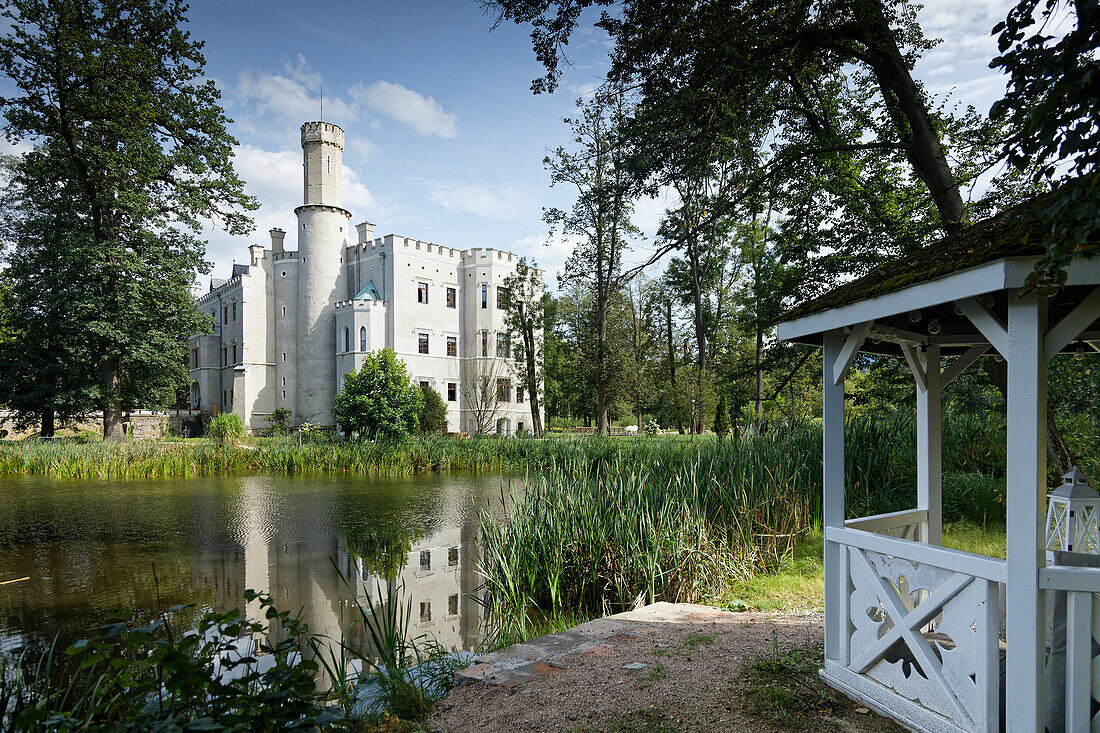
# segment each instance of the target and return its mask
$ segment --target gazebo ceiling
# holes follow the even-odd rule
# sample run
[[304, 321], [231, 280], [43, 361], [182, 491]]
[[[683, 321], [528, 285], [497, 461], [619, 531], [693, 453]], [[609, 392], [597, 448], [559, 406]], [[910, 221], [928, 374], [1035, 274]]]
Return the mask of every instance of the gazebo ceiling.
[[[989, 343], [957, 303], [972, 299], [1003, 324], [1007, 323], [1009, 294], [1020, 288], [1044, 251], [1039, 223], [1027, 214], [1044, 196], [969, 226], [958, 232], [909, 254], [884, 263], [865, 275], [791, 309], [779, 319], [779, 339], [821, 345], [823, 332], [874, 320], [860, 351], [897, 354], [897, 343], [940, 346], [944, 355], [963, 352], [971, 346]], [[1085, 273], [1076, 261], [1066, 286], [1058, 289], [1048, 300], [1049, 323], [1057, 323], [1100, 285], [1100, 257], [1097, 262], [1089, 262]], [[1100, 319], [1086, 327], [1083, 334], [1062, 349], [1072, 353], [1081, 341], [1100, 351]]]

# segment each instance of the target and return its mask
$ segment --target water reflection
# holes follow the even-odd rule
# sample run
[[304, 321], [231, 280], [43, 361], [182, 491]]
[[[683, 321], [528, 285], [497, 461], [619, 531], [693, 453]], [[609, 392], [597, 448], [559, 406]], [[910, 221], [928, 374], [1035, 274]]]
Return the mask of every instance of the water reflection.
[[48, 642], [57, 633], [62, 645], [82, 637], [122, 607], [144, 618], [169, 605], [188, 603], [219, 610], [245, 608], [245, 588], [268, 591], [279, 608], [301, 613], [312, 631], [336, 639], [345, 638], [353, 649], [372, 657], [351, 596], [376, 596], [378, 585], [401, 584], [412, 603], [411, 634], [430, 636], [448, 648], [470, 650], [480, 641], [481, 613], [474, 596], [479, 583], [476, 569], [477, 509], [498, 491], [500, 478], [431, 476], [406, 479], [247, 477], [151, 482], [67, 482], [23, 477], [0, 482], [0, 581], [29, 575], [31, 580], [0, 587], [0, 649], [11, 653]]

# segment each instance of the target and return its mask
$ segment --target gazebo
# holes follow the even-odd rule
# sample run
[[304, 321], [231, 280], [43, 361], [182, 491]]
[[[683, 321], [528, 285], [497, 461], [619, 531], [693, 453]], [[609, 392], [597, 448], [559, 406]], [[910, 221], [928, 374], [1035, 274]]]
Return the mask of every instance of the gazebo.
[[[971, 225], [956, 234], [889, 263], [787, 313], [778, 327], [778, 338], [823, 348], [825, 660], [821, 675], [827, 684], [913, 729], [932, 731], [1042, 731], [1045, 724], [1071, 731], [1100, 730], [1100, 715], [1093, 719], [1100, 693], [1100, 617], [1100, 569], [1046, 555], [1045, 517], [1047, 486], [1047, 363], [1060, 351], [1100, 351], [1100, 261], [1073, 260], [1063, 286], [1047, 292], [1024, 287], [1042, 251], [1036, 223], [1015, 211]], [[941, 396], [943, 388], [982, 357], [1007, 361], [1007, 559], [986, 557], [942, 547]], [[845, 508], [844, 381], [853, 360], [860, 351], [901, 356], [910, 366], [916, 389], [917, 458], [916, 505], [912, 510], [848, 520]], [[1044, 694], [1044, 675], [1062, 676], [1062, 654], [1048, 656], [1047, 590], [1065, 591], [1064, 694]]]

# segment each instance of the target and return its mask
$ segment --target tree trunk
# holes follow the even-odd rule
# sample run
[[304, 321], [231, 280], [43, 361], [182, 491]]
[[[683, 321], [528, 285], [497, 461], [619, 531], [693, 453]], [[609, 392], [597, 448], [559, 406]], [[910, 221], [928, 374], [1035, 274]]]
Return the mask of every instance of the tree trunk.
[[940, 137], [931, 119], [926, 102], [911, 74], [897, 43], [896, 34], [885, 17], [881, 4], [873, 4], [868, 41], [869, 52], [866, 60], [872, 67], [893, 123], [905, 147], [906, 156], [916, 175], [926, 186], [941, 218], [942, 227], [949, 235], [958, 231], [966, 220], [966, 210], [957, 183], [945, 156]]
[[607, 435], [609, 431], [607, 383], [608, 383], [606, 336], [607, 332], [607, 308], [608, 292], [597, 293], [598, 300], [597, 307], [597, 378], [597, 433], [601, 435]]
[[117, 358], [110, 358], [103, 361], [102, 372], [102, 383], [106, 393], [103, 410], [103, 439], [109, 441], [121, 441], [125, 437], [122, 425], [122, 410], [120, 402], [120, 384], [121, 380], [119, 363]]
[[762, 359], [763, 339], [762, 330], [758, 323], [756, 329], [756, 333], [754, 357], [754, 363], [756, 383], [755, 410], [755, 420], [758, 428], [762, 421], [762, 409], [764, 398]]
[[52, 438], [55, 433], [55, 411], [51, 408], [46, 408], [42, 410], [41, 418], [40, 437], [45, 438]]
[[[672, 312], [671, 299], [665, 301], [666, 308], [665, 312], [666, 318], [667, 343], [670, 387], [674, 398], [676, 394], [676, 381], [675, 352], [672, 325]], [[679, 410], [675, 410], [675, 416], [678, 433], [682, 435], [684, 432], [684, 425]]]
[[539, 403], [539, 387], [535, 365], [535, 351], [536, 345], [533, 322], [524, 322], [525, 355], [529, 400], [531, 410], [533, 434], [537, 437], [541, 437], [543, 429]]

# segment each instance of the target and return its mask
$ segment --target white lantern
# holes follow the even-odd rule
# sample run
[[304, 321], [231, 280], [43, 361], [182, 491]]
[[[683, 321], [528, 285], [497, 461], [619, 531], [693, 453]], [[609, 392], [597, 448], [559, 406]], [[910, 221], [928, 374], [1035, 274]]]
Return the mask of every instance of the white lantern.
[[1086, 474], [1075, 466], [1063, 476], [1063, 484], [1048, 495], [1047, 532], [1046, 550], [1051, 551], [1067, 551], [1096, 554], [1100, 554], [1100, 531], [1098, 527], [1098, 515], [1100, 511], [1100, 495], [1090, 484]]

